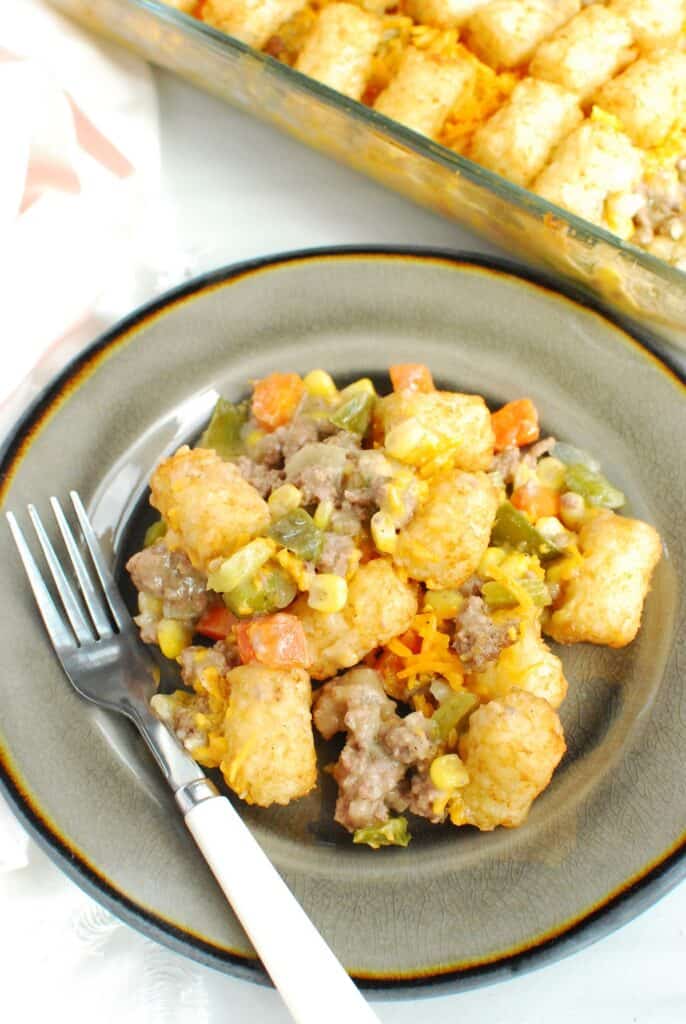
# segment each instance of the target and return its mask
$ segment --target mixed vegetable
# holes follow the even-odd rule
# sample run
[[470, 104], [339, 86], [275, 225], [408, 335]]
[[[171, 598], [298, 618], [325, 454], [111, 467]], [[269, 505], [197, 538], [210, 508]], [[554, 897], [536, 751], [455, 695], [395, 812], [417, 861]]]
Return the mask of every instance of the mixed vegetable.
[[220, 769], [229, 787], [247, 801], [263, 806], [299, 799], [317, 785], [313, 724], [325, 739], [342, 732], [344, 745], [332, 772], [339, 788], [335, 820], [367, 846], [408, 845], [408, 814], [485, 829], [520, 826], [565, 752], [565, 742], [557, 710], [568, 690], [561, 662], [542, 639], [623, 646], [634, 639], [661, 544], [651, 525], [617, 515], [625, 496], [604, 477], [596, 460], [582, 450], [541, 435], [536, 407], [528, 397], [512, 401], [491, 413], [482, 396], [438, 390], [424, 364], [401, 364], [390, 367], [391, 393], [381, 397], [368, 377], [341, 388], [320, 368], [305, 375], [274, 373], [253, 383], [251, 400], [235, 404], [220, 398], [197, 448], [184, 447], [157, 467], [151, 481], [151, 503], [160, 516], [127, 566], [139, 594], [140, 635], [179, 663], [185, 689], [153, 697], [153, 707], [202, 765]]

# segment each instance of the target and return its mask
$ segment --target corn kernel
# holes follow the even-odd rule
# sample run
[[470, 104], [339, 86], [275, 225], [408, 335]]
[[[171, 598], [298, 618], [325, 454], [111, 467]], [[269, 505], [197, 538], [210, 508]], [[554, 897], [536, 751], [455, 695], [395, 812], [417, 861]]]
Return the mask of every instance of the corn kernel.
[[162, 619], [158, 625], [157, 634], [157, 640], [162, 653], [167, 659], [175, 660], [190, 643], [192, 638], [192, 632], [190, 628], [177, 620], [169, 619]]
[[376, 394], [375, 388], [373, 382], [368, 378], [360, 378], [344, 388], [340, 396], [349, 396], [357, 392], [363, 391], [372, 395]]
[[382, 511], [377, 511], [372, 517], [370, 523], [372, 538], [377, 549], [382, 552], [392, 554], [395, 550], [397, 541], [397, 537], [394, 523], [390, 515]]
[[325, 613], [334, 613], [340, 611], [347, 603], [348, 589], [347, 583], [344, 578], [334, 574], [315, 574], [310, 583], [308, 599], [308, 605], [315, 610]]
[[586, 510], [585, 502], [583, 497], [573, 492], [568, 492], [562, 495], [560, 503], [560, 517], [565, 527], [571, 530], [578, 531], [584, 521]]
[[502, 573], [513, 579], [521, 579], [526, 575], [531, 566], [531, 558], [522, 552], [512, 552], [502, 561], [499, 568]]
[[446, 754], [438, 757], [433, 760], [430, 767], [430, 777], [433, 784], [437, 789], [449, 792], [467, 785], [469, 781], [469, 776], [465, 766], [457, 754]]
[[313, 521], [316, 527], [321, 530], [326, 530], [329, 525], [334, 508], [334, 502], [330, 499], [323, 499], [318, 505], [313, 517]]
[[274, 541], [268, 538], [257, 538], [241, 548], [228, 558], [223, 561], [216, 571], [211, 573], [208, 577], [208, 587], [219, 593], [228, 593], [235, 589], [238, 585], [255, 573], [275, 552], [277, 547]]
[[559, 460], [551, 456], [547, 456], [539, 460], [536, 471], [540, 483], [555, 490], [560, 490], [564, 484], [566, 472], [566, 465]]
[[528, 483], [538, 479], [536, 469], [525, 462], [520, 462], [515, 471], [513, 484], [514, 484], [515, 489], [522, 487]]
[[506, 553], [503, 549], [495, 547], [488, 547], [481, 559], [478, 569], [479, 574], [487, 576], [491, 574], [492, 569], [497, 569], [506, 558]]
[[155, 619], [161, 618], [163, 613], [163, 600], [143, 591], [138, 594], [138, 605], [140, 613]]
[[302, 494], [300, 490], [291, 483], [285, 483], [273, 491], [268, 498], [268, 504], [271, 516], [273, 520], [278, 520], [300, 506], [302, 499]]
[[330, 375], [325, 371], [321, 369], [316, 369], [311, 371], [304, 377], [303, 382], [305, 389], [310, 396], [323, 398], [333, 398], [337, 393], [336, 385]]

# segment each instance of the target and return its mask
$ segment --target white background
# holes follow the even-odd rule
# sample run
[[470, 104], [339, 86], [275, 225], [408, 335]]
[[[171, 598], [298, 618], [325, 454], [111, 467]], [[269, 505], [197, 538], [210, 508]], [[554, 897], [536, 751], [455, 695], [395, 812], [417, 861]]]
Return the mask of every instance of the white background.
[[[431, 215], [164, 74], [157, 72], [162, 140], [162, 201], [169, 248], [156, 282], [172, 284], [189, 275], [222, 264], [291, 248], [348, 243], [396, 243], [494, 251], [448, 222]], [[113, 920], [88, 899], [31, 844], [29, 868], [0, 876], [0, 1020], [30, 1022], [64, 1016], [72, 1024], [128, 1022], [262, 1022], [272, 1024], [289, 1020], [275, 993], [190, 964]], [[376, 1004], [383, 1022], [522, 1024], [580, 1024], [677, 1024], [686, 1020], [686, 888], [683, 884], [652, 909], [610, 937], [560, 963], [494, 987], [426, 1001]], [[94, 335], [92, 323], [82, 330], [82, 341]]]

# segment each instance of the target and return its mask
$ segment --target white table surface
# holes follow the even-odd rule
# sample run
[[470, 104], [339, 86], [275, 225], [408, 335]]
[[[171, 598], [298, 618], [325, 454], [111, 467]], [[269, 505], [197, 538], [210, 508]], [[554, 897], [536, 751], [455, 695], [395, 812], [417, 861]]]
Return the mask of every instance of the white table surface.
[[[288, 249], [347, 243], [391, 243], [496, 251], [463, 230], [414, 206], [163, 73], [157, 73], [161, 108], [163, 195], [170, 241], [168, 265], [149, 290], [215, 266]], [[277, 1024], [289, 1020], [275, 992], [191, 964], [112, 920], [67, 880], [32, 842], [29, 867], [0, 877], [0, 1020], [33, 1022], [63, 1016], [72, 1024], [173, 1021]], [[686, 885], [682, 884], [647, 912], [614, 934], [564, 961], [495, 986], [430, 1000], [376, 1003], [383, 1022], [522, 1024], [579, 1024], [677, 1024], [686, 1020]], [[86, 341], [95, 331], [89, 324], [78, 340]]]

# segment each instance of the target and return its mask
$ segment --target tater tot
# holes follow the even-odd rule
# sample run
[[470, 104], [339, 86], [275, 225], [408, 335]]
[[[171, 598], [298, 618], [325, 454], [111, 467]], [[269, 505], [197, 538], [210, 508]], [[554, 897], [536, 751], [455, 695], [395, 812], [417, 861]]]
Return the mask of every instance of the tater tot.
[[544, 167], [553, 148], [576, 127], [583, 118], [577, 95], [555, 84], [532, 78], [524, 78], [515, 88], [508, 102], [477, 130], [473, 137], [469, 156], [480, 164], [522, 186], [528, 185]]
[[301, 669], [279, 670], [251, 664], [233, 669], [228, 675], [230, 698], [225, 723], [226, 754], [220, 766], [228, 785], [242, 799], [249, 803], [264, 807], [274, 804], [285, 804], [308, 793], [316, 785], [316, 763], [311, 716], [311, 688], [308, 674]]
[[187, 554], [195, 568], [206, 571], [214, 558], [227, 557], [265, 529], [270, 523], [269, 508], [255, 488], [242, 477], [234, 465], [223, 460], [212, 450], [183, 446], [172, 456], [161, 463], [152, 475], [150, 504], [161, 513], [168, 526], [166, 542], [171, 549], [179, 547]]
[[483, 473], [472, 474], [459, 470], [451, 470], [432, 478], [427, 497], [408, 524], [399, 531], [393, 559], [395, 565], [414, 579], [423, 581], [431, 589], [454, 588], [464, 582], [476, 569], [488, 544], [499, 501], [499, 493], [489, 477]]
[[427, 393], [401, 391], [385, 397], [380, 403], [379, 414], [384, 428], [386, 450], [393, 457], [407, 464], [420, 467], [438, 458], [451, 462], [459, 468], [471, 471], [484, 470], [490, 467], [493, 457], [494, 435], [489, 411], [482, 396], [438, 391]]
[[529, 69], [531, 76], [555, 82], [568, 90], [578, 93], [584, 99], [589, 97], [605, 82], [628, 64], [636, 54], [632, 48], [633, 36], [629, 23], [623, 18], [598, 3], [584, 9], [537, 48]]
[[626, 19], [631, 27], [636, 44], [643, 50], [649, 50], [665, 46], [674, 41], [680, 34], [686, 13], [684, 0], [610, 0], [608, 8], [618, 15]]
[[372, 59], [382, 35], [383, 25], [381, 19], [349, 3], [335, 3], [324, 8], [320, 13], [314, 28], [308, 37], [295, 65], [297, 70], [354, 99], [359, 99], [362, 95], [370, 72]]
[[469, 85], [474, 74], [473, 63], [468, 57], [449, 59], [427, 53], [409, 46], [401, 61], [396, 75], [376, 99], [373, 109], [432, 139], [437, 138], [448, 114], [463, 92]]
[[459, 753], [469, 775], [469, 781], [451, 808], [451, 820], [456, 824], [471, 824], [483, 831], [490, 831], [497, 826], [518, 827], [525, 820], [533, 801], [547, 786], [566, 749], [561, 723], [556, 713], [546, 700], [516, 688], [500, 700], [493, 700], [474, 711], [469, 720], [469, 728], [460, 740]]
[[606, 111], [619, 118], [625, 131], [635, 144], [643, 148], [649, 148], [660, 144], [668, 134], [683, 111], [686, 104], [686, 53], [676, 51], [669, 53], [660, 53], [639, 59], [620, 75], [604, 85], [595, 97], [595, 102]]
[[163, 0], [167, 5], [172, 7], [185, 13], [193, 13], [197, 5], [197, 0]]
[[467, 44], [484, 62], [495, 68], [514, 68], [529, 61], [537, 45], [577, 13], [580, 7], [580, 0], [559, 0], [553, 4], [548, 0], [493, 0], [470, 17], [467, 29]]
[[587, 120], [571, 133], [555, 150], [550, 162], [533, 183], [533, 192], [598, 225], [610, 227], [606, 217], [605, 202], [611, 196], [631, 193], [640, 181], [643, 165], [642, 152], [635, 148], [626, 134], [600, 122]]
[[341, 669], [353, 667], [368, 653], [408, 629], [418, 609], [417, 588], [399, 577], [386, 559], [375, 559], [359, 567], [349, 584], [347, 604], [341, 612], [329, 614], [319, 612], [309, 608], [306, 595], [301, 595], [289, 610], [299, 618], [306, 634], [311, 661], [310, 672], [314, 679], [327, 679]]
[[560, 643], [586, 642], [621, 647], [631, 643], [639, 629], [644, 600], [649, 588], [651, 575], [661, 555], [661, 541], [655, 529], [647, 523], [602, 511], [582, 527], [579, 536], [579, 548], [583, 556], [583, 562], [578, 575], [564, 585], [561, 602], [544, 627], [545, 632]]
[[404, 4], [404, 11], [418, 23], [444, 28], [460, 27], [478, 10], [491, 2], [491, 0], [407, 0]]
[[484, 700], [500, 699], [516, 688], [544, 699], [554, 708], [558, 708], [565, 698], [568, 686], [560, 659], [550, 651], [541, 637], [539, 624], [531, 624], [517, 642], [503, 650], [498, 659], [483, 671], [469, 675], [466, 686]]
[[202, 20], [255, 48], [263, 47], [280, 26], [299, 11], [306, 6], [307, 0], [205, 0], [201, 14]]

